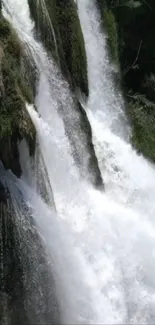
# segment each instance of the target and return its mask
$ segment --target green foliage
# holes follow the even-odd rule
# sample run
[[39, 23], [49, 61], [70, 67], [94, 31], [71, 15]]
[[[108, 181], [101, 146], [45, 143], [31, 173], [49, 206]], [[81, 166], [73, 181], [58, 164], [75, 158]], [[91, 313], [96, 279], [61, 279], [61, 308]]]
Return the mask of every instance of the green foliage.
[[1, 41], [2, 39], [4, 40], [8, 38], [10, 34], [10, 27], [7, 21], [1, 16], [0, 31], [0, 37]]
[[10, 135], [15, 131], [13, 130], [19, 129], [20, 117], [21, 112], [24, 108], [25, 110], [25, 100], [18, 85], [18, 76], [19, 78], [18, 74], [19, 73], [14, 70], [13, 71], [14, 62], [13, 62], [5, 57], [2, 62], [2, 67], [1, 69], [3, 77], [3, 81], [5, 92], [5, 96], [1, 97], [0, 102], [0, 118], [2, 123], [0, 123], [1, 126], [0, 131], [0, 138]]
[[33, 102], [33, 94], [31, 89], [31, 85], [25, 77], [22, 70], [21, 63], [23, 59], [23, 50], [20, 42], [15, 32], [10, 25], [4, 18], [0, 12], [0, 158], [6, 166], [13, 169], [17, 175], [20, 168], [18, 160], [14, 161], [14, 154], [17, 158], [17, 144], [18, 140], [22, 137], [29, 139], [33, 139], [35, 134], [34, 129], [31, 122], [26, 114], [25, 107], [25, 101], [29, 102]]
[[126, 7], [131, 8], [136, 8], [142, 5], [142, 1], [128, 0], [107, 0], [108, 6], [111, 8], [113, 8]]
[[137, 94], [134, 94], [136, 95], [130, 97], [129, 110], [130, 117], [132, 122], [133, 128], [132, 140], [135, 147], [146, 156], [151, 160], [155, 161], [155, 103], [152, 102], [146, 99], [146, 96]]
[[120, 65], [122, 77], [122, 87], [127, 100], [127, 112], [130, 118], [133, 131], [132, 139], [134, 146], [148, 158], [155, 162], [155, 81], [155, 48], [154, 44], [155, 26], [155, 0], [98, 0], [102, 14], [106, 16], [109, 11], [115, 17], [116, 25], [116, 29], [111, 28], [112, 25], [111, 18], [106, 19], [107, 30], [109, 37], [112, 41], [110, 46], [118, 49], [118, 58]]
[[[147, 157], [155, 162], [155, 104], [154, 105], [155, 97], [155, 84], [154, 80], [155, 66], [155, 51], [154, 44], [155, 22], [155, 4], [151, 1], [127, 1], [126, 6], [119, 7], [114, 9], [115, 15], [119, 26], [118, 30], [119, 42], [120, 64], [121, 64], [123, 86], [126, 91], [127, 98], [129, 99], [128, 111], [131, 118], [133, 130], [133, 143], [136, 147], [139, 150]], [[132, 93], [132, 101], [130, 95], [130, 90]]]

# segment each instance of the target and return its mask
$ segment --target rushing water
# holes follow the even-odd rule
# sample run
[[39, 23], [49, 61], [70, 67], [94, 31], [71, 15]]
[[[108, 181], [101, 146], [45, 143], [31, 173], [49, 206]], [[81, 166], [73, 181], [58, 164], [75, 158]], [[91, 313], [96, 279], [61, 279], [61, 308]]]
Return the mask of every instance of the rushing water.
[[138, 155], [132, 148], [128, 140], [130, 133], [130, 129], [127, 124], [121, 93], [116, 92], [114, 84], [112, 80], [112, 67], [109, 61], [106, 49], [106, 35], [103, 35], [100, 24], [100, 18], [96, 8], [94, 6], [94, 1], [80, 0], [78, 2], [79, 14], [84, 35], [88, 61], [89, 84], [90, 92], [90, 96], [87, 104], [84, 104], [88, 116], [90, 121], [93, 132], [93, 139], [96, 152], [106, 187], [106, 193], [112, 198], [124, 204], [133, 205], [144, 211], [144, 206], [140, 203], [145, 201], [145, 208], [148, 214], [153, 216], [154, 210], [152, 202], [155, 188], [153, 179], [154, 171], [154, 167], [147, 161], [143, 157]]
[[[50, 198], [48, 205], [37, 190], [35, 177], [40, 177], [38, 173], [34, 174], [33, 167], [23, 142], [20, 146], [20, 156], [23, 175], [21, 180], [17, 180], [10, 173], [6, 173], [4, 179], [10, 191], [13, 201], [19, 206], [24, 201], [37, 228], [40, 238], [44, 245], [48, 262], [51, 269], [55, 285], [58, 303], [61, 311], [61, 323], [69, 324], [154, 324], [155, 318], [155, 279], [154, 275], [155, 257], [154, 201], [155, 189], [154, 178], [155, 172], [154, 167], [132, 149], [128, 139], [130, 133], [125, 116], [123, 99], [120, 93], [116, 91], [112, 76], [113, 68], [109, 61], [106, 46], [106, 35], [101, 31], [99, 15], [95, 6], [95, 0], [78, 0], [78, 10], [85, 41], [87, 55], [90, 96], [87, 103], [83, 103], [93, 131], [93, 142], [105, 184], [105, 192], [100, 192], [93, 188], [89, 181], [87, 165], [87, 153], [81, 137], [74, 133], [74, 123], [76, 112], [71, 108], [74, 104], [68, 85], [63, 79], [52, 61], [48, 58], [42, 45], [35, 40], [33, 34], [33, 24], [30, 18], [27, 1], [5, 0], [4, 13], [14, 26], [23, 42], [27, 45], [39, 71], [39, 79], [36, 103], [40, 116], [31, 104], [26, 106], [36, 128], [39, 146], [44, 162], [39, 168], [44, 170], [44, 163], [48, 177], [43, 178], [50, 184], [48, 194]], [[83, 181], [65, 129], [66, 114], [63, 118], [64, 108], [60, 115], [59, 108], [60, 104], [66, 107], [69, 120], [70, 131], [75, 140], [76, 150], [83, 157]], [[41, 322], [46, 323], [44, 318]]]

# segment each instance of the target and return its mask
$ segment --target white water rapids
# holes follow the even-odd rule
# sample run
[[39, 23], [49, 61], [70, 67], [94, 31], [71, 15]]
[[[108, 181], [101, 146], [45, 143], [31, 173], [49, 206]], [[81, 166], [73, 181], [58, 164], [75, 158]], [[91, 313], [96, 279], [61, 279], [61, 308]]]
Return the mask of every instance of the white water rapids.
[[[4, 14], [10, 20], [23, 42], [28, 45], [39, 70], [39, 83], [36, 104], [41, 118], [32, 106], [26, 106], [36, 128], [40, 149], [43, 155], [53, 193], [56, 210], [44, 203], [29, 178], [32, 178], [31, 164], [28, 157], [27, 162], [22, 158], [23, 150], [22, 145], [20, 151], [23, 174], [22, 180], [7, 184], [13, 196], [14, 186], [22, 192], [26, 203], [30, 208], [42, 239], [46, 248], [56, 284], [58, 300], [62, 311], [62, 324], [155, 324], [155, 278], [154, 274], [155, 260], [155, 224], [154, 220], [155, 210], [154, 195], [155, 197], [154, 167], [134, 151], [127, 139], [129, 131], [125, 117], [123, 102], [121, 95], [116, 92], [112, 77], [113, 69], [109, 61], [106, 46], [106, 37], [101, 31], [99, 22], [100, 18], [95, 7], [95, 0], [78, 0], [78, 10], [85, 41], [88, 63], [88, 71], [90, 94], [89, 100], [85, 107], [93, 132], [93, 141], [105, 185], [105, 192], [98, 192], [91, 186], [86, 176], [82, 182], [79, 171], [73, 158], [68, 139], [66, 135], [63, 121], [58, 112], [59, 100], [66, 107], [68, 115], [74, 119], [74, 114], [72, 98], [66, 83], [61, 78], [53, 62], [48, 60], [46, 53], [41, 44], [34, 39], [33, 30], [33, 24], [30, 18], [27, 0], [5, 0]], [[85, 165], [85, 158], [82, 143], [76, 138]], [[25, 164], [29, 166], [29, 173], [24, 172], [27, 168]], [[70, 129], [74, 135], [74, 128]]]

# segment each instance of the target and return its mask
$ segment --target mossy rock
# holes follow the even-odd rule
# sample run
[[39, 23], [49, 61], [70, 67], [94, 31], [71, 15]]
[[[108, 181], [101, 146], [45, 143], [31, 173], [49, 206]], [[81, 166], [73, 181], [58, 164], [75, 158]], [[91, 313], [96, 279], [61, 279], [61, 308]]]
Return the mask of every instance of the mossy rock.
[[140, 152], [141, 152], [148, 158], [152, 161], [155, 162], [155, 105], [154, 103], [147, 100], [145, 95], [134, 94], [134, 95], [130, 97], [130, 101], [128, 106], [128, 110], [129, 118], [130, 118], [133, 131], [132, 136], [132, 142], [135, 148]]
[[[51, 53], [56, 62], [60, 66], [63, 73], [69, 82], [76, 94], [77, 89], [81, 89], [84, 94], [88, 97], [87, 63], [84, 40], [77, 12], [77, 6], [73, 0], [45, 0], [46, 8], [41, 6], [42, 2], [38, 1], [37, 6], [35, 0], [29, 0], [29, 4], [31, 9], [31, 13], [36, 23], [36, 28], [49, 54]], [[86, 148], [85, 149], [89, 157], [87, 167], [90, 177], [89, 181], [98, 188], [102, 188], [103, 184], [101, 173], [100, 171], [92, 142], [92, 136], [91, 127], [85, 111], [75, 97], [74, 100], [74, 108], [77, 121], [74, 131], [78, 138], [82, 135], [82, 140], [85, 144]], [[73, 148], [73, 155], [81, 171], [81, 175], [83, 175], [83, 156], [79, 154], [79, 149], [73, 138], [70, 136], [67, 121], [65, 124], [65, 130], [70, 140], [71, 148]]]
[[0, 148], [0, 160], [4, 162], [5, 167], [10, 168], [18, 175], [20, 174], [20, 169], [17, 151], [17, 142], [24, 136], [30, 144], [35, 141], [35, 131], [32, 123], [26, 112], [25, 106], [25, 102], [32, 103], [34, 99], [34, 92], [32, 86], [32, 78], [25, 71], [29, 69], [24, 69], [24, 50], [18, 37], [14, 30], [0, 12]]
[[77, 12], [77, 7], [74, 0], [68, 0], [64, 1], [60, 0], [45, 0], [45, 6], [43, 6], [42, 1], [38, 1], [36, 6], [36, 0], [29, 0], [30, 10], [31, 8], [31, 13], [35, 21], [36, 28], [46, 48], [60, 66], [63, 73], [69, 82], [72, 88], [74, 89], [78, 87], [88, 96], [87, 62], [86, 57], [85, 46], [82, 32]]
[[108, 38], [107, 42], [110, 55], [113, 62], [115, 64], [119, 65], [119, 60], [118, 41], [118, 29], [117, 24], [114, 13], [113, 12], [108, 6], [106, 1], [104, 0], [97, 0], [98, 9], [99, 9], [101, 16], [102, 27], [106, 30]]
[[112, 10], [111, 10], [108, 9], [104, 11], [104, 20], [108, 36], [108, 43], [110, 50], [111, 56], [114, 63], [118, 65], [119, 63], [118, 46], [118, 37], [116, 21], [113, 13]]

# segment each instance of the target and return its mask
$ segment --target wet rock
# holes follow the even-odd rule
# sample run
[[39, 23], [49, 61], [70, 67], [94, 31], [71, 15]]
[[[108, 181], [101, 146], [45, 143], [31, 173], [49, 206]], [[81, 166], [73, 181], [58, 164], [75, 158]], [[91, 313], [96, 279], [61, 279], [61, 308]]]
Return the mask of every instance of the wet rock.
[[[39, 236], [27, 207], [23, 208], [19, 206], [16, 196], [13, 204], [8, 192], [7, 201], [5, 202], [0, 202], [0, 287], [0, 325], [32, 325], [37, 324], [41, 325], [50, 324], [60, 324], [60, 318], [58, 304], [56, 297], [54, 281], [48, 264], [48, 260]], [[3, 199], [5, 191], [0, 182], [2, 197]], [[24, 206], [24, 202], [21, 201], [21, 206]]]
[[8, 197], [8, 193], [7, 190], [6, 190], [0, 180], [0, 205], [3, 201], [3, 203], [6, 203]]

